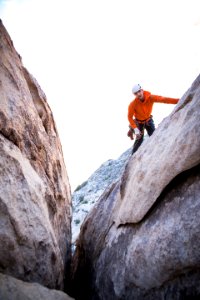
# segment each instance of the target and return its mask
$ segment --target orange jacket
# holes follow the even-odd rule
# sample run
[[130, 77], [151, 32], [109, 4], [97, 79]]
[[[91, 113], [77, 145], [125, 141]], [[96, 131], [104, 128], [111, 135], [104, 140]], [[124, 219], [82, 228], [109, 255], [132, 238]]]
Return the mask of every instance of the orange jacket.
[[132, 128], [136, 128], [137, 127], [134, 119], [133, 118], [133, 117], [138, 120], [142, 121], [148, 119], [151, 115], [151, 114], [153, 107], [153, 103], [156, 102], [162, 103], [177, 104], [177, 103], [179, 99], [175, 98], [171, 98], [154, 95], [147, 91], [144, 91], [144, 102], [141, 102], [137, 97], [129, 104], [128, 111], [128, 118], [130, 125]]

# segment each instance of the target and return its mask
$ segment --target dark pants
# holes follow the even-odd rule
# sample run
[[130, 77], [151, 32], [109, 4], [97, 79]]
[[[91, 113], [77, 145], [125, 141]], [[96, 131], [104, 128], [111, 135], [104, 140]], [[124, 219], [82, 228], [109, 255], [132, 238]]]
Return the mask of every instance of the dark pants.
[[138, 130], [139, 129], [142, 134], [137, 140], [137, 137], [133, 146], [132, 154], [136, 152], [142, 143], [144, 138], [144, 130], [146, 129], [147, 132], [150, 137], [153, 133], [155, 129], [155, 127], [154, 122], [152, 118], [150, 118], [147, 122], [143, 123], [136, 122], [137, 126]]

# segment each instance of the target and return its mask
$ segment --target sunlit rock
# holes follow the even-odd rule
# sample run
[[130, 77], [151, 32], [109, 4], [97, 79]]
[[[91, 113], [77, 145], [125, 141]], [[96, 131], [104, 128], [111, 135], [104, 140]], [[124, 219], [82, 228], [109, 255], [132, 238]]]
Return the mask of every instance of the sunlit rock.
[[71, 238], [71, 201], [70, 188], [63, 158], [62, 149], [52, 114], [44, 94], [37, 82], [22, 65], [21, 58], [15, 50], [12, 42], [4, 26], [0, 22], [0, 152], [0, 272], [28, 281], [34, 281], [52, 288], [63, 288], [64, 273], [70, 260]]

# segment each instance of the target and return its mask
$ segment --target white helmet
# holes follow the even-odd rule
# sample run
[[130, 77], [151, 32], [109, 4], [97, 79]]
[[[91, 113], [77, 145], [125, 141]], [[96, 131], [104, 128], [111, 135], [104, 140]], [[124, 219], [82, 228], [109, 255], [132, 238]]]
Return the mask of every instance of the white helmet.
[[133, 94], [137, 93], [140, 89], [141, 91], [141, 87], [140, 84], [137, 84], [133, 86], [132, 91]]

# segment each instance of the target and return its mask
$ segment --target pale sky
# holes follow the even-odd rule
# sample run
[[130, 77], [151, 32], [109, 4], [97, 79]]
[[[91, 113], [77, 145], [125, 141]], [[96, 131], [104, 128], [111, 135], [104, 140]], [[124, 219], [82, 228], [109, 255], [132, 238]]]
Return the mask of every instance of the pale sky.
[[[144, 89], [148, 90], [154, 94], [178, 98], [182, 96], [200, 72], [200, 17], [199, 0], [104, 0], [4, 0], [0, 0], [0, 16], [14, 43], [15, 48], [22, 57], [23, 64], [36, 79], [45, 93], [54, 116], [63, 148], [64, 157], [72, 191], [85, 180], [104, 162], [109, 159], [115, 159], [132, 146], [132, 142], [126, 135], [128, 130], [127, 107], [134, 97], [131, 93], [132, 86], [136, 83], [140, 83]], [[153, 112], [156, 125], [173, 110], [173, 105], [155, 104]]]

